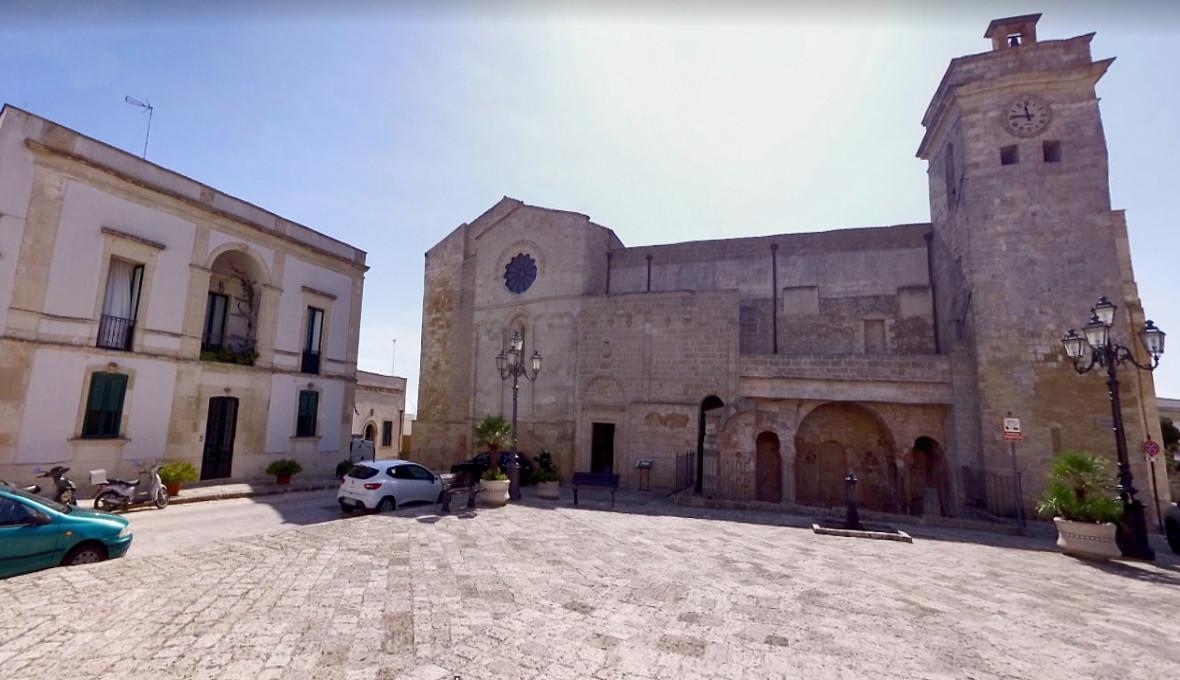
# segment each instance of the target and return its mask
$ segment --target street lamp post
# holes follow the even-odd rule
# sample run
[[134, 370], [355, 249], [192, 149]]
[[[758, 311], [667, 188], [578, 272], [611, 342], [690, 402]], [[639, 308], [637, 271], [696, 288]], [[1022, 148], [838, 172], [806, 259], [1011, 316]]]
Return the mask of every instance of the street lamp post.
[[[1145, 350], [1151, 358], [1150, 364], [1145, 365], [1136, 360], [1131, 349], [1113, 342], [1110, 332], [1117, 307], [1103, 295], [1091, 311], [1091, 317], [1080, 335], [1075, 329], [1070, 329], [1062, 339], [1067, 356], [1071, 359], [1077, 373], [1084, 374], [1098, 366], [1106, 369], [1108, 394], [1111, 405], [1119, 472], [1118, 492], [1124, 508], [1124, 527], [1119, 527], [1118, 540], [1120, 549], [1125, 556], [1146, 560], [1155, 559], [1148, 538], [1143, 503], [1137, 499], [1130, 466], [1123, 423], [1117, 369], [1127, 363], [1141, 370], [1152, 371], [1159, 365], [1159, 360], [1164, 351], [1165, 334], [1149, 319], [1138, 335]], [[1086, 364], [1087, 351], [1090, 359]]]
[[538, 351], [534, 351], [530, 359], [531, 373], [523, 358], [523, 336], [517, 329], [513, 334], [508, 348], [496, 355], [496, 364], [503, 381], [512, 378], [512, 454], [508, 464], [509, 496], [510, 500], [519, 500], [521, 496], [519, 481], [520, 466], [517, 454], [518, 436], [517, 425], [518, 409], [519, 377], [525, 377], [530, 383], [536, 380], [541, 369], [542, 358]]

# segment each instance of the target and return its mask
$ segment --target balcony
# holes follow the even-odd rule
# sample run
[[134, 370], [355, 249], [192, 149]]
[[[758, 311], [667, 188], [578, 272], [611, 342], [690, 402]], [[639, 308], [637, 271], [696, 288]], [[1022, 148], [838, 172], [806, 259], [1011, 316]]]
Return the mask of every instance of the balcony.
[[302, 353], [301, 372], [309, 374], [320, 374], [320, 352], [316, 352], [305, 349]]
[[134, 320], [103, 314], [100, 319], [96, 347], [124, 351], [130, 351], [132, 347], [132, 341], [135, 324]]
[[206, 334], [202, 340], [200, 357], [201, 361], [209, 361], [249, 366], [253, 366], [258, 356], [254, 343], [243, 337], [235, 335], [225, 336]]

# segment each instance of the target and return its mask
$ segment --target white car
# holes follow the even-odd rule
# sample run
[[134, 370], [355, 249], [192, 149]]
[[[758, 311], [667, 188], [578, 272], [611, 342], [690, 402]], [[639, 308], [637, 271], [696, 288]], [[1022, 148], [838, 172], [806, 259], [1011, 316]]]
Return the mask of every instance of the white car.
[[389, 512], [404, 504], [417, 501], [431, 503], [439, 502], [443, 488], [441, 478], [422, 466], [405, 460], [359, 461], [344, 477], [338, 490], [337, 499], [343, 512], [368, 509], [383, 512]]

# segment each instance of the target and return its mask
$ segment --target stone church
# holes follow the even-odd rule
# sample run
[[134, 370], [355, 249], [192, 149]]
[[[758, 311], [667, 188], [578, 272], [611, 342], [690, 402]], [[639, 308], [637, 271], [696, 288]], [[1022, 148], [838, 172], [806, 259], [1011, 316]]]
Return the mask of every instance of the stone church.
[[[1013, 513], [1012, 466], [1001, 422], [1009, 414], [1022, 418], [1024, 441], [1016, 448], [1026, 507], [1031, 509], [1053, 452], [1076, 447], [1114, 456], [1110, 408], [1102, 376], [1077, 374], [1062, 350], [1061, 335], [1085, 322], [1100, 295], [1119, 304], [1113, 334], [1142, 355], [1136, 334], [1146, 321], [1133, 276], [1124, 213], [1110, 206], [1107, 151], [1095, 85], [1115, 60], [1091, 58], [1091, 34], [1060, 40], [1037, 40], [1037, 14], [992, 21], [985, 35], [992, 49], [952, 60], [926, 111], [917, 156], [928, 164], [930, 223], [632, 247], [582, 214], [533, 206], [506, 197], [471, 222], [462, 224], [426, 253], [419, 408], [413, 456], [440, 468], [473, 454], [472, 424], [487, 414], [512, 415], [512, 383], [501, 379], [495, 360], [515, 330], [524, 336], [524, 355], [541, 352], [544, 366], [534, 383], [522, 379], [519, 408], [521, 451], [553, 453], [564, 479], [575, 471], [614, 471], [628, 488], [691, 489], [717, 498], [793, 506], [832, 506], [844, 503], [844, 475], [856, 472], [862, 506], [885, 512], [963, 516], [975, 511]], [[1152, 375], [1133, 370], [1122, 373], [1122, 407], [1140, 500], [1156, 511], [1140, 441], [1160, 438]], [[1159, 503], [1168, 502], [1166, 471], [1156, 464]], [[650, 472], [635, 469], [639, 460], [653, 460]]]

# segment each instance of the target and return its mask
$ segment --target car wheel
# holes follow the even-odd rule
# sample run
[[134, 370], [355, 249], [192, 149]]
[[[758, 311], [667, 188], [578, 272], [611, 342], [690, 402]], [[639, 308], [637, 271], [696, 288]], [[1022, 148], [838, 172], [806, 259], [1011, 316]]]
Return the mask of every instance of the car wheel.
[[390, 496], [385, 496], [378, 504], [376, 510], [379, 513], [386, 513], [394, 511], [397, 507], [395, 499]]
[[154, 503], [158, 509], [162, 509], [168, 505], [169, 499], [167, 492], [162, 486], [157, 491]]
[[346, 514], [351, 514], [353, 510], [352, 505], [342, 500], [338, 502], [342, 512]]
[[1180, 554], [1180, 522], [1172, 521], [1168, 521], [1166, 528], [1166, 533], [1168, 545], [1175, 554]]
[[108, 512], [114, 512], [122, 508], [122, 503], [119, 502], [119, 494], [111, 490], [107, 490], [97, 495], [94, 500], [94, 509]]
[[61, 563], [65, 566], [73, 566], [83, 564], [90, 564], [104, 561], [107, 557], [107, 553], [105, 549], [101, 544], [90, 543], [86, 543], [75, 547], [69, 551]]

